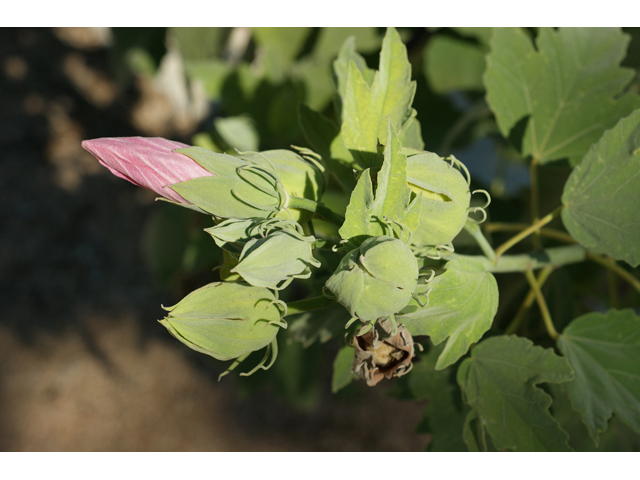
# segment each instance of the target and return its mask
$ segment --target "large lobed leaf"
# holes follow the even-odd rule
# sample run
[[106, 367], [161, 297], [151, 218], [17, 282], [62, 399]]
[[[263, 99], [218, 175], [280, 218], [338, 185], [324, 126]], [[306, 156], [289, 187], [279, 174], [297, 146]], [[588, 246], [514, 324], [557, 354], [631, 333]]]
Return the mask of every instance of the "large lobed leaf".
[[[347, 80], [344, 88], [341, 132], [345, 145], [351, 152], [361, 168], [379, 167], [377, 151], [378, 139], [387, 139], [387, 117], [398, 133], [408, 128], [416, 112], [411, 107], [415, 93], [416, 85], [415, 81], [411, 81], [411, 65], [408, 60], [406, 48], [402, 42], [396, 29], [389, 28], [384, 38], [380, 58], [379, 70], [375, 73], [372, 84], [368, 82], [369, 71], [365, 66], [357, 64], [353, 59], [349, 61], [347, 72]], [[339, 81], [339, 92], [342, 87]], [[340, 79], [340, 71], [336, 70]]]
[[429, 296], [429, 304], [421, 309], [414, 300], [397, 317], [397, 321], [405, 324], [412, 335], [429, 335], [436, 346], [448, 338], [447, 343], [436, 364], [436, 369], [440, 370], [456, 362], [469, 348], [474, 343], [480, 340], [485, 332], [490, 328], [498, 306], [498, 290], [495, 278], [477, 261], [464, 258], [457, 258], [447, 263], [446, 271], [432, 280], [430, 284], [432, 290]]
[[522, 145], [522, 153], [538, 159], [542, 163], [569, 157], [572, 164], [577, 164], [592, 144], [621, 118], [640, 106], [640, 98], [635, 94], [627, 94], [615, 99], [634, 77], [635, 71], [618, 66], [624, 57], [629, 37], [616, 28], [563, 28], [556, 30], [541, 27], [536, 40], [537, 51], [525, 31], [514, 28], [496, 28], [493, 35], [484, 80], [487, 92], [487, 100], [496, 117], [501, 132], [506, 138], [517, 123], [528, 117]]
[[574, 407], [581, 415], [593, 439], [597, 444], [600, 433], [606, 431], [608, 421], [613, 413], [635, 430], [640, 433], [640, 318], [631, 310], [616, 311], [610, 310], [606, 314], [590, 313], [577, 318], [564, 330], [558, 341], [558, 346], [575, 371], [575, 378], [564, 386]]
[[604, 134], [598, 143], [591, 148], [581, 163], [573, 171], [565, 185], [562, 200], [564, 206], [562, 217], [564, 224], [573, 237], [586, 247], [598, 252], [607, 254], [636, 266], [640, 263], [640, 220], [637, 215], [640, 204], [640, 109], [620, 121], [616, 126]]
[[[499, 450], [532, 451], [570, 451], [567, 441], [568, 437], [548, 411], [552, 398], [534, 385], [544, 382], [560, 383], [572, 380], [572, 370], [565, 358], [557, 356], [552, 350], [534, 346], [530, 340], [514, 336], [491, 337], [480, 343], [472, 350], [471, 357], [464, 360], [458, 371], [457, 378], [467, 403], [472, 407], [465, 428], [465, 438], [473, 449], [481, 447], [485, 431], [490, 435], [493, 445]], [[474, 438], [470, 433], [472, 427], [478, 431]]]

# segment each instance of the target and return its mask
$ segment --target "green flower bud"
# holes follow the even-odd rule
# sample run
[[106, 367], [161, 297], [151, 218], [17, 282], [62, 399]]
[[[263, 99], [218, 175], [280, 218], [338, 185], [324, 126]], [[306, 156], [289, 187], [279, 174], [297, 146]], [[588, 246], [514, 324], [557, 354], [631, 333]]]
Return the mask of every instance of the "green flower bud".
[[276, 298], [272, 292], [267, 289], [226, 282], [209, 284], [192, 292], [175, 306], [165, 308], [170, 314], [160, 321], [174, 337], [192, 349], [220, 360], [229, 360], [243, 356], [269, 345], [273, 342], [281, 326], [285, 325], [282, 320], [282, 314]]
[[417, 194], [422, 194], [422, 202], [419, 226], [413, 235], [413, 243], [420, 246], [425, 245], [433, 246], [449, 244], [462, 229], [467, 219], [471, 195], [468, 183], [460, 171], [434, 153], [425, 152], [407, 157], [407, 178], [410, 189]]
[[[312, 200], [319, 201], [324, 191], [325, 183], [323, 172], [319, 163], [309, 156], [303, 157], [289, 150], [271, 150], [258, 153], [250, 152], [241, 154], [239, 158], [267, 167], [272, 165], [275, 169], [283, 186], [288, 195]], [[310, 212], [291, 208], [290, 212], [293, 220], [302, 223], [307, 221], [314, 215]], [[291, 218], [286, 211], [282, 211], [276, 216], [287, 219]]]
[[[244, 246], [237, 266], [230, 271], [237, 273], [249, 284], [260, 287], [279, 289], [285, 288], [294, 278], [308, 278], [311, 274], [310, 265], [317, 267], [321, 264], [312, 256], [312, 247], [315, 237], [304, 237], [298, 231], [285, 228], [271, 233], [264, 237], [251, 239]], [[290, 222], [273, 220], [276, 229], [279, 223], [287, 224]]]
[[286, 193], [272, 167], [264, 167], [230, 155], [216, 153], [200, 147], [192, 147], [176, 150], [190, 158], [215, 175], [192, 179], [186, 182], [175, 184], [170, 187], [183, 197], [204, 211], [221, 218], [267, 218], [280, 211], [286, 201]]
[[364, 322], [374, 321], [379, 318], [395, 314], [407, 305], [417, 284], [418, 276], [418, 266], [417, 261], [410, 248], [400, 240], [385, 235], [366, 239], [360, 247], [347, 253], [332, 276], [328, 279], [325, 286], [350, 313]]

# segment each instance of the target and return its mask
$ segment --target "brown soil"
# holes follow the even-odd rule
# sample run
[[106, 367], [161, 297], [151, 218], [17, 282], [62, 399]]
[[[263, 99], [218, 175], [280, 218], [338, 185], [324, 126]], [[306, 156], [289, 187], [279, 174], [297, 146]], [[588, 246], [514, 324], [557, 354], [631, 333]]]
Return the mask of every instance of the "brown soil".
[[236, 379], [229, 375], [220, 383], [197, 361], [154, 320], [162, 316], [160, 305], [177, 301], [173, 293], [159, 289], [145, 267], [139, 246], [145, 219], [154, 207], [154, 195], [108, 174], [80, 145], [82, 139], [110, 136], [157, 135], [188, 142], [195, 124], [171, 110], [171, 103], [147, 80], [139, 79], [126, 88], [116, 86], [112, 80], [108, 53], [98, 32], [88, 29], [4, 29], [0, 29], [0, 212], [0, 449], [14, 451], [269, 451], [358, 450], [393, 451], [423, 450], [426, 439], [413, 433], [424, 406], [396, 401], [383, 394], [383, 389], [358, 388], [358, 402], [331, 395], [325, 380], [319, 409], [302, 411], [267, 395], [241, 396]]

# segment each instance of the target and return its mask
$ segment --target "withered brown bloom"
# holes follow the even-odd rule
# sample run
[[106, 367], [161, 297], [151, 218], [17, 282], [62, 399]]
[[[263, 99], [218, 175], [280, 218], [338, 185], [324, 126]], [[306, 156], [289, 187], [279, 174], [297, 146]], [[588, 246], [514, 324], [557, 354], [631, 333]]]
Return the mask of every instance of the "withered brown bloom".
[[368, 386], [374, 386], [384, 378], [400, 377], [408, 373], [412, 367], [412, 359], [415, 355], [413, 338], [407, 329], [402, 325], [398, 326], [396, 335], [391, 334], [393, 328], [389, 317], [377, 322], [375, 327], [371, 329], [363, 335], [354, 337], [355, 356], [352, 368], [353, 372], [366, 381]]

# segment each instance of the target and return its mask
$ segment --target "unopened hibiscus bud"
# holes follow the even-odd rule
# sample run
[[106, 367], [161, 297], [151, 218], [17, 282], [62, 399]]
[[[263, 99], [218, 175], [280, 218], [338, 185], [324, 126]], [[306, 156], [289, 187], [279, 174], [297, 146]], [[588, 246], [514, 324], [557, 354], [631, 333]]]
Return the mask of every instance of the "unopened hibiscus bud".
[[[250, 152], [241, 154], [240, 158], [265, 166], [273, 166], [277, 173], [282, 184], [288, 195], [312, 200], [319, 201], [324, 191], [325, 181], [321, 165], [309, 156], [304, 157], [290, 150], [271, 150], [258, 153]], [[313, 214], [307, 211], [290, 208], [288, 213], [284, 211], [277, 215], [282, 218], [291, 218], [301, 224], [310, 219]]]
[[418, 278], [418, 263], [410, 248], [400, 240], [387, 236], [379, 236], [366, 239], [360, 247], [347, 253], [332, 276], [327, 281], [325, 285], [336, 297], [339, 303], [346, 307], [353, 317], [357, 317], [364, 322], [368, 322], [395, 314], [407, 305], [416, 287]]
[[384, 378], [400, 377], [408, 373], [412, 367], [412, 359], [415, 355], [413, 338], [407, 329], [402, 324], [398, 327], [396, 335], [392, 335], [393, 325], [389, 319], [385, 318], [377, 323], [376, 327], [359, 336], [354, 337], [355, 354], [352, 371], [365, 381], [368, 386], [374, 386]]
[[190, 204], [182, 196], [167, 186], [174, 184], [213, 174], [187, 156], [173, 150], [189, 147], [182, 143], [159, 138], [127, 137], [118, 138], [102, 138], [83, 141], [81, 146], [95, 156], [101, 164], [109, 169], [114, 175], [127, 180], [136, 185], [152, 190], [161, 196], [177, 203]]
[[311, 274], [310, 266], [318, 267], [320, 263], [312, 256], [312, 245], [315, 240], [313, 236], [305, 237], [293, 229], [281, 229], [269, 234], [263, 238], [250, 239], [245, 245], [240, 256], [238, 264], [231, 272], [237, 273], [248, 283], [255, 286], [278, 289], [284, 288], [295, 278], [308, 278]]
[[449, 244], [462, 229], [467, 219], [470, 200], [471, 195], [467, 181], [457, 168], [434, 153], [424, 152], [407, 158], [407, 178], [410, 189], [417, 194], [422, 193], [422, 200], [419, 227], [413, 234], [413, 244], [418, 245], [438, 246]]
[[221, 360], [228, 360], [237, 358], [267, 346], [275, 339], [280, 327], [284, 325], [278, 301], [270, 290], [236, 283], [223, 282], [209, 284], [192, 292], [175, 306], [166, 308], [170, 314], [159, 322], [166, 327], [173, 336], [192, 349]]

